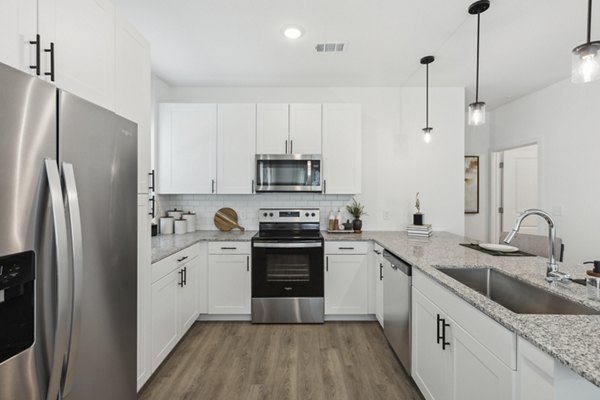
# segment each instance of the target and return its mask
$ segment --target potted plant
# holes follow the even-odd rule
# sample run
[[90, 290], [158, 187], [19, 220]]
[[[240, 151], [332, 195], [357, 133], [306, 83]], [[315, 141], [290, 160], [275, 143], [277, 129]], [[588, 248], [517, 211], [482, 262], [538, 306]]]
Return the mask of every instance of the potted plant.
[[362, 203], [357, 202], [355, 198], [352, 198], [352, 203], [346, 206], [347, 211], [354, 217], [353, 224], [353, 228], [355, 232], [360, 233], [362, 228], [362, 222], [360, 217], [367, 214], [364, 210], [364, 205], [360, 204]]

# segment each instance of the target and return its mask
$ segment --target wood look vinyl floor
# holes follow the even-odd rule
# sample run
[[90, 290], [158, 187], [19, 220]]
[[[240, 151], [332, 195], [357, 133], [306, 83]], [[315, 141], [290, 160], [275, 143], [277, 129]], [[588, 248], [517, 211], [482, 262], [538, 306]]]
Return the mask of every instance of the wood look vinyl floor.
[[400, 365], [388, 345], [382, 331], [377, 322], [327, 322], [322, 325], [253, 325], [247, 322], [197, 322], [155, 374], [140, 393], [139, 400], [185, 399], [204, 400], [363, 400], [375, 399], [422, 400], [421, 396]]

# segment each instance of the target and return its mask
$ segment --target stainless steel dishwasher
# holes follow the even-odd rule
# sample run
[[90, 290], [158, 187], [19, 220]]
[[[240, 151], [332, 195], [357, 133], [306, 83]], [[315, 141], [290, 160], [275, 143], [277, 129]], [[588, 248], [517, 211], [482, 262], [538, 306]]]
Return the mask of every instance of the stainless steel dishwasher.
[[390, 345], [406, 371], [410, 375], [411, 373], [411, 300], [412, 266], [388, 252], [384, 250], [384, 333]]

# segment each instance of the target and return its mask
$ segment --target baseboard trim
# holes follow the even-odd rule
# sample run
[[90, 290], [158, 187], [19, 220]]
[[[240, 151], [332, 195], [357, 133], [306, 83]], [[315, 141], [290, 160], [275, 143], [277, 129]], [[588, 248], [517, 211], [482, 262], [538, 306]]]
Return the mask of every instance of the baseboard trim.
[[200, 314], [197, 319], [197, 321], [251, 321], [251, 314]]
[[325, 321], [375, 321], [377, 320], [375, 314], [368, 314], [364, 315], [360, 314], [362, 315], [325, 315]]

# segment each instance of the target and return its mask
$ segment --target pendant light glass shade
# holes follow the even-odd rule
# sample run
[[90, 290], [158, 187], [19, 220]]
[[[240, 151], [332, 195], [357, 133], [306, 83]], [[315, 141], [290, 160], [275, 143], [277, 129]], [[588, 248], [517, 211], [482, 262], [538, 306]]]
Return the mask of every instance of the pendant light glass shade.
[[572, 83], [585, 83], [600, 79], [600, 41], [596, 41], [594, 42], [590, 42], [577, 47], [572, 52]]
[[476, 102], [469, 105], [468, 114], [468, 124], [474, 126], [481, 125], [485, 124], [486, 120], [486, 106], [485, 102]]
[[427, 127], [422, 129], [424, 133], [424, 139], [425, 143], [429, 144], [431, 142], [432, 136], [431, 131], [432, 133], [432, 129], [431, 127]]

